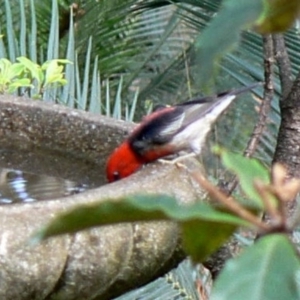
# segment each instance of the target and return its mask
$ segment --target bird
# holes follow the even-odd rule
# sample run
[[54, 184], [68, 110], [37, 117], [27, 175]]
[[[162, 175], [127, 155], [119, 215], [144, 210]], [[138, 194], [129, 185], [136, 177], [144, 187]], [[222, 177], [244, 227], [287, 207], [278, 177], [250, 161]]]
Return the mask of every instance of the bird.
[[141, 122], [124, 141], [111, 154], [107, 159], [106, 170], [106, 176], [109, 183], [113, 182], [129, 176], [147, 164], [170, 155], [185, 151], [191, 152], [185, 156], [195, 155], [199, 155], [209, 132], [217, 119], [229, 106], [238, 95], [247, 91], [251, 90], [262, 83], [254, 83], [254, 84], [234, 90], [223, 92], [216, 95], [198, 98], [194, 99], [171, 106], [165, 106], [161, 105], [155, 109], [152, 113], [144, 117]]

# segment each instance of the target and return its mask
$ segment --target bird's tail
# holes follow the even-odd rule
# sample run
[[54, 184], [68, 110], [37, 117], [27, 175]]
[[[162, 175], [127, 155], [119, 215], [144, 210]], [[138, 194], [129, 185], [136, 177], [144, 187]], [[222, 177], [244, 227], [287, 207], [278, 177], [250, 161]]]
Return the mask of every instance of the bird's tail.
[[258, 82], [247, 86], [240, 88], [227, 91], [220, 93], [216, 96], [220, 97], [224, 95], [238, 95], [253, 89], [264, 84], [263, 82]]
[[177, 104], [177, 106], [181, 106], [193, 104], [201, 104], [206, 103], [213, 102], [218, 99], [222, 98], [225, 96], [235, 96], [243, 93], [253, 89], [259, 86], [263, 85], [263, 82], [258, 82], [241, 88], [230, 90], [228, 90], [212, 96], [207, 96], [196, 98]]

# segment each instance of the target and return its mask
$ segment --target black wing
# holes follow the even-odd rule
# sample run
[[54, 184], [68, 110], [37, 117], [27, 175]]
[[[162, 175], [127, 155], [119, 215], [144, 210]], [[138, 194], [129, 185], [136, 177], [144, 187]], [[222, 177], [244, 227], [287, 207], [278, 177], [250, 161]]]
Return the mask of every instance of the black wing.
[[129, 138], [129, 142], [132, 147], [140, 154], [156, 146], [160, 146], [165, 144], [172, 140], [174, 136], [181, 128], [185, 113], [185, 109], [181, 107], [167, 107], [169, 108], [162, 109], [147, 117], [145, 121], [140, 124]]
[[235, 90], [225, 92], [212, 96], [193, 99], [176, 105], [177, 106], [169, 107], [160, 106], [156, 108], [155, 112], [145, 118], [143, 122], [136, 129], [129, 138], [129, 142], [131, 146], [136, 152], [141, 154], [146, 151], [156, 146], [160, 146], [169, 142], [173, 139], [174, 135], [184, 129], [192, 123], [204, 116], [220, 104], [224, 100], [229, 97], [239, 94], [252, 89], [261, 83], [255, 83], [255, 84]]

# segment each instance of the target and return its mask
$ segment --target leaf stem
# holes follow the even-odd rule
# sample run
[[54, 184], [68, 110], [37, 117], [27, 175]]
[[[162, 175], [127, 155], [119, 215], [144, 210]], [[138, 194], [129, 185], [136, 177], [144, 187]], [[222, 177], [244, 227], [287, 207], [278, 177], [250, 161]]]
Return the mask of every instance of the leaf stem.
[[262, 222], [262, 220], [258, 217], [247, 210], [241, 205], [237, 202], [231, 197], [229, 197], [225, 194], [219, 190], [213, 185], [203, 176], [198, 172], [193, 172], [192, 175], [197, 182], [214, 198], [218, 200], [219, 202], [223, 204], [235, 214], [240, 217], [254, 225], [264, 232], [269, 230], [270, 228], [268, 224]]

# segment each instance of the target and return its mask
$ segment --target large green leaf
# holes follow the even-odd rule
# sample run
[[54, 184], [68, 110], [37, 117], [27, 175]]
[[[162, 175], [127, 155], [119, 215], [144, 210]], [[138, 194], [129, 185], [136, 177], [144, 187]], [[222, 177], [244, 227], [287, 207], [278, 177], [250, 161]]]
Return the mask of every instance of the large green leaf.
[[228, 262], [216, 281], [210, 300], [239, 300], [243, 299], [252, 300], [284, 300], [282, 299], [295, 300], [300, 299], [299, 284], [298, 285], [300, 266], [299, 258], [289, 239], [285, 235], [275, 234], [261, 238], [255, 245], [244, 251], [241, 256]]
[[163, 196], [136, 196], [128, 197], [123, 199], [106, 201], [87, 205], [81, 205], [66, 213], [59, 215], [44, 228], [40, 232], [36, 234], [34, 240], [41, 240], [55, 235], [74, 232], [96, 226], [125, 222], [165, 220], [172, 220], [178, 222], [183, 234], [184, 246], [188, 254], [190, 254], [194, 260], [202, 260], [218, 248], [230, 236], [237, 226], [249, 224], [243, 220], [228, 213], [217, 210], [205, 203], [198, 202], [190, 205], [180, 205], [173, 197]]
[[180, 223], [182, 230], [182, 238], [183, 246], [185, 250], [191, 257], [194, 262], [201, 262], [205, 260], [211, 254], [224, 244], [233, 233], [237, 227], [236, 225], [226, 221], [218, 220], [211, 221], [205, 220], [200, 221], [199, 219], [192, 220], [194, 219]]
[[197, 81], [199, 84], [207, 83], [207, 80], [212, 78], [215, 63], [219, 59], [239, 41], [241, 30], [252, 25], [261, 13], [263, 8], [261, 0], [241, 0], [237, 2], [236, 0], [225, 0], [218, 14], [211, 22], [205, 31], [199, 35], [196, 42], [196, 46], [198, 66], [201, 70], [197, 75]]

